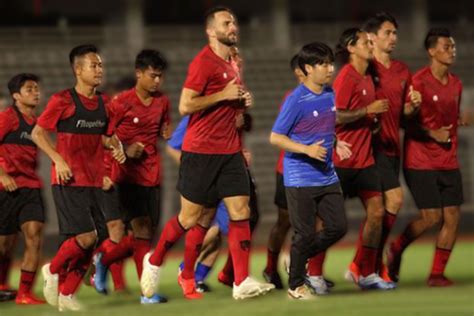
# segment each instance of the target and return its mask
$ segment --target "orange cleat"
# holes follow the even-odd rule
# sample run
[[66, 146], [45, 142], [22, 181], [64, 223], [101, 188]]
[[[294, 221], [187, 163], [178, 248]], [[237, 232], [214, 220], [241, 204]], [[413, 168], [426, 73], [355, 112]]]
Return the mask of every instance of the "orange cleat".
[[448, 287], [454, 285], [454, 282], [451, 280], [447, 278], [442, 274], [436, 275], [431, 274], [428, 279], [427, 282], [428, 286], [431, 287]]
[[202, 298], [202, 294], [197, 292], [196, 290], [196, 286], [194, 278], [192, 279], [184, 279], [181, 274], [180, 272], [178, 275], [178, 282], [181, 287], [183, 291], [184, 297], [191, 300], [197, 299], [201, 299]]
[[15, 300], [15, 303], [18, 305], [39, 305], [44, 304], [47, 302], [46, 301], [36, 298], [33, 294], [29, 293], [26, 294], [18, 295]]

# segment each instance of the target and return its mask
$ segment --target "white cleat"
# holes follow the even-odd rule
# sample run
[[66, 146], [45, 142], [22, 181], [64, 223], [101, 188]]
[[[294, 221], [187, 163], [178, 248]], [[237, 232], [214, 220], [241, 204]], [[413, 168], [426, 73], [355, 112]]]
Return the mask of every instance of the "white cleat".
[[65, 295], [59, 294], [58, 303], [58, 308], [60, 312], [69, 311], [78, 311], [83, 310], [83, 308], [82, 304], [78, 302], [74, 295]]
[[323, 276], [306, 276], [305, 281], [306, 281], [306, 285], [313, 290], [315, 294], [320, 295], [325, 295], [329, 294], [329, 290]]
[[250, 277], [248, 277], [239, 285], [233, 284], [233, 291], [232, 295], [234, 299], [238, 300], [240, 299], [244, 299], [266, 294], [267, 293], [275, 288], [275, 285], [269, 283], [265, 283], [257, 281]]
[[50, 268], [50, 263], [46, 264], [42, 267], [42, 273], [44, 281], [43, 288], [43, 294], [47, 303], [53, 306], [57, 306], [58, 304], [58, 281], [59, 277], [58, 274], [55, 274], [51, 273]]
[[145, 297], [150, 298], [157, 292], [158, 288], [160, 269], [160, 267], [150, 264], [149, 259], [152, 253], [148, 253], [144, 256], [143, 263], [143, 270], [142, 275], [140, 281], [141, 291]]
[[289, 289], [288, 290], [288, 296], [290, 299], [299, 300], [311, 300], [315, 298], [315, 297], [312, 293], [310, 288], [305, 284], [304, 284], [293, 290]]

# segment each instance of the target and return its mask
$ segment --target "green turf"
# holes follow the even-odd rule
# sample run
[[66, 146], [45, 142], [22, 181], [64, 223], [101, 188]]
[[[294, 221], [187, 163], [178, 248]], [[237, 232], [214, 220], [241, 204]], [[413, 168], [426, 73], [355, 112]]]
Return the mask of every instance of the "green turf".
[[[447, 275], [456, 281], [456, 286], [449, 288], [426, 288], [425, 281], [430, 268], [433, 254], [433, 245], [417, 244], [409, 248], [405, 255], [401, 273], [402, 280], [398, 289], [390, 292], [362, 292], [353, 285], [343, 280], [342, 275], [345, 268], [352, 257], [353, 250], [337, 248], [328, 252], [325, 268], [326, 275], [337, 283], [331, 295], [318, 298], [312, 302], [293, 301], [287, 300], [286, 291], [276, 291], [260, 298], [243, 301], [234, 301], [231, 297], [231, 290], [216, 283], [216, 271], [209, 277], [213, 292], [208, 294], [201, 301], [185, 301], [176, 282], [177, 260], [168, 259], [163, 274], [159, 292], [168, 296], [170, 300], [167, 304], [148, 306], [140, 306], [137, 295], [112, 294], [106, 297], [97, 295], [93, 289], [83, 286], [78, 296], [88, 310], [74, 315], [99, 315], [129, 315], [207, 315], [211, 316], [290, 315], [296, 316], [303, 315], [403, 315], [474, 315], [474, 242], [458, 242], [447, 269]], [[50, 306], [34, 306], [18, 307], [12, 302], [0, 303], [0, 316], [54, 315], [60, 313]], [[127, 276], [132, 293], [138, 293], [138, 285], [133, 264], [129, 262], [127, 266]], [[262, 253], [253, 256], [252, 267], [255, 276], [260, 277], [266, 256]], [[14, 273], [11, 284], [17, 284], [18, 274]], [[41, 279], [36, 287], [40, 294]], [[221, 260], [216, 267], [222, 266]]]

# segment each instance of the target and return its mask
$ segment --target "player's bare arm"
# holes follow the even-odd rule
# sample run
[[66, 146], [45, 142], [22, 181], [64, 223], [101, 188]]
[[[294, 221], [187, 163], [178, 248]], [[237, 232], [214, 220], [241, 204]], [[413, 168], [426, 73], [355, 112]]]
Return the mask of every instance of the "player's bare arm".
[[367, 115], [374, 114], [380, 114], [385, 112], [389, 110], [389, 105], [388, 100], [384, 99], [380, 99], [382, 100], [377, 100], [370, 104], [366, 107], [360, 109], [354, 110], [337, 110], [336, 115], [336, 124], [346, 124], [354, 122], [363, 118]]
[[12, 192], [18, 189], [17, 185], [13, 177], [12, 177], [6, 173], [4, 169], [0, 167], [0, 181], [7, 192]]
[[327, 153], [327, 149], [322, 146], [323, 140], [321, 140], [315, 143], [310, 145], [306, 145], [295, 142], [285, 135], [280, 134], [272, 132], [270, 138], [270, 144], [277, 146], [281, 149], [295, 153], [305, 154], [310, 157], [321, 161], [325, 161]]
[[420, 92], [415, 90], [414, 89], [412, 85], [410, 85], [409, 90], [409, 95], [410, 101], [405, 103], [404, 108], [404, 115], [409, 117], [414, 115], [419, 112], [418, 111], [420, 107], [422, 101], [422, 97]]

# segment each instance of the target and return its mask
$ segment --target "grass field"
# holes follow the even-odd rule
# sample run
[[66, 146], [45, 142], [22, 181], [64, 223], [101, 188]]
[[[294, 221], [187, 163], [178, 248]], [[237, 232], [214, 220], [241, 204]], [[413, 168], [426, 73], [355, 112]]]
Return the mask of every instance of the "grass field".
[[[112, 294], [106, 297], [100, 296], [91, 288], [83, 285], [78, 296], [86, 307], [86, 311], [74, 314], [91, 316], [95, 315], [112, 316], [125, 315], [129, 316], [140, 315], [210, 315], [214, 316], [287, 315], [297, 316], [302, 315], [404, 315], [474, 315], [474, 244], [471, 240], [457, 243], [447, 270], [447, 275], [456, 281], [456, 286], [449, 288], [428, 288], [425, 283], [433, 255], [433, 244], [416, 244], [409, 248], [405, 255], [401, 273], [401, 284], [397, 290], [389, 292], [361, 292], [354, 285], [343, 281], [342, 273], [352, 257], [353, 249], [337, 248], [328, 252], [325, 268], [326, 275], [337, 283], [331, 295], [308, 302], [287, 300], [286, 291], [276, 291], [261, 298], [244, 301], [234, 301], [231, 297], [231, 289], [216, 283], [216, 269], [210, 278], [213, 292], [206, 294], [205, 298], [199, 301], [188, 301], [183, 298], [176, 280], [176, 275], [178, 260], [173, 258], [167, 259], [159, 291], [169, 297], [169, 303], [144, 307], [138, 303], [138, 295], [124, 294]], [[12, 302], [0, 303], [0, 316], [54, 315], [60, 313], [50, 306], [36, 306], [18, 307]], [[264, 265], [265, 257], [263, 253], [253, 254], [252, 269], [254, 275], [260, 277], [261, 271]], [[129, 262], [127, 266], [127, 277], [133, 293], [138, 293], [138, 284], [133, 263]], [[37, 293], [41, 293], [41, 275], [36, 286]], [[18, 272], [12, 276], [12, 284], [17, 284]], [[223, 263], [221, 259], [218, 264], [219, 269]]]

